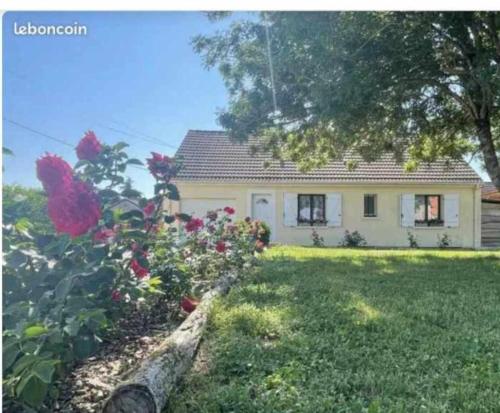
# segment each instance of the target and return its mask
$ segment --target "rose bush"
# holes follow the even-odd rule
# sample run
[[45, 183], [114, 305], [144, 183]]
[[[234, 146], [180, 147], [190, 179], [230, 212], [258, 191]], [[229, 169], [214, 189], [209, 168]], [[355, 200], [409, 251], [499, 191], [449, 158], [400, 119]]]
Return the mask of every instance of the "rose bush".
[[[127, 144], [121, 142], [111, 146], [101, 143], [93, 132], [87, 132], [75, 149], [79, 160], [73, 168], [57, 155], [47, 154], [36, 162], [36, 173], [47, 194], [47, 212], [55, 231], [46, 231], [47, 226], [31, 225], [29, 218], [9, 214], [4, 216], [3, 259], [3, 344], [4, 406], [13, 411], [51, 411], [51, 400], [57, 398], [56, 380], [60, 380], [76, 360], [85, 358], [94, 353], [108, 330], [119, 320], [134, 311], [146, 311], [160, 302], [172, 302], [171, 309], [193, 310], [197, 302], [195, 297], [222, 272], [238, 268], [250, 268], [255, 260], [255, 253], [262, 250], [263, 244], [250, 229], [257, 225], [248, 221], [246, 230], [232, 224], [233, 208], [215, 211], [202, 218], [193, 218], [184, 214], [170, 215], [161, 207], [166, 200], [177, 201], [180, 195], [172, 181], [180, 167], [177, 159], [155, 153], [147, 161], [148, 169], [156, 180], [153, 198], [147, 199], [124, 177], [128, 165], [142, 165], [141, 160], [129, 158], [125, 151]], [[123, 213], [118, 207], [123, 199], [135, 199], [139, 208]], [[10, 205], [10, 210], [15, 211], [15, 205]]]

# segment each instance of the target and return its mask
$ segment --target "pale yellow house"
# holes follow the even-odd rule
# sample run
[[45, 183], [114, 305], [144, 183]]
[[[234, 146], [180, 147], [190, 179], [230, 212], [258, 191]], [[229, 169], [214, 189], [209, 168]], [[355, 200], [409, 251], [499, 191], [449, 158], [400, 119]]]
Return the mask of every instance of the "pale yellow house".
[[467, 163], [455, 161], [450, 165], [442, 161], [420, 167], [416, 172], [408, 173], [388, 155], [373, 163], [360, 161], [353, 171], [348, 170], [344, 162], [332, 162], [325, 167], [306, 173], [301, 173], [291, 161], [281, 165], [274, 163], [268, 169], [262, 165], [268, 157], [263, 154], [251, 155], [250, 150], [253, 141], [241, 144], [231, 142], [223, 132], [191, 130], [187, 133], [176, 155], [183, 156], [183, 167], [176, 180], [181, 198], [179, 202], [171, 206], [172, 210], [203, 217], [207, 211], [228, 206], [235, 208], [237, 220], [249, 217], [267, 222], [271, 228], [273, 243], [312, 245], [311, 236], [313, 228], [323, 237], [327, 245], [339, 245], [346, 230], [360, 232], [369, 245], [384, 247], [408, 247], [408, 231], [415, 235], [420, 246], [435, 247], [439, 236], [447, 233], [454, 247], [479, 248], [481, 240], [481, 179]]

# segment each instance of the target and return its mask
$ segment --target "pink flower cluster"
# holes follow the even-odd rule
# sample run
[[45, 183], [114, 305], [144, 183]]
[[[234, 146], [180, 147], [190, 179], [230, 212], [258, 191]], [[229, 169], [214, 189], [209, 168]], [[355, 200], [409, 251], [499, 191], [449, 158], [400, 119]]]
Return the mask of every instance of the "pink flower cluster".
[[177, 167], [174, 159], [164, 155], [154, 152], [152, 152], [152, 157], [147, 159], [148, 167], [150, 172], [157, 180], [161, 180], [167, 182], [176, 175], [177, 171]]
[[[73, 171], [70, 165], [61, 158], [55, 155], [47, 154], [36, 162], [37, 175], [49, 197], [48, 204], [48, 213], [57, 232], [69, 234], [72, 238], [86, 233], [92, 228], [96, 226], [101, 216], [101, 209], [98, 197], [87, 183], [74, 179]], [[94, 159], [103, 147], [92, 132], [88, 132], [77, 146], [77, 154], [80, 159]]]

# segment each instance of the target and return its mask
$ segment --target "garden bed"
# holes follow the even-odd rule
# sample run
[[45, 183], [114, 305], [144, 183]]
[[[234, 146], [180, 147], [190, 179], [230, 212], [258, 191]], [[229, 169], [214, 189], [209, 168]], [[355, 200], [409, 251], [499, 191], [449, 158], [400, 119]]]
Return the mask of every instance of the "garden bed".
[[83, 413], [93, 413], [101, 411], [103, 402], [108, 398], [111, 392], [120, 382], [124, 374], [137, 368], [145, 358], [151, 355], [183, 320], [185, 316], [179, 314], [178, 309], [167, 306], [160, 306], [152, 313], [135, 312], [131, 318], [122, 320], [115, 328], [114, 333], [105, 338], [102, 346], [97, 354], [79, 363], [65, 379], [56, 385], [60, 390], [60, 396], [54, 405], [54, 412], [68, 413], [77, 411]]

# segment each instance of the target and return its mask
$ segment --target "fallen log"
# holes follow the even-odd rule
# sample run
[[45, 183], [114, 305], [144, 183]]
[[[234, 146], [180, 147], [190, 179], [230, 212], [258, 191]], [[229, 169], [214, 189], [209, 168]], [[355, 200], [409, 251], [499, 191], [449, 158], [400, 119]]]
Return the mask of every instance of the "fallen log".
[[237, 274], [229, 274], [222, 277], [213, 288], [204, 294], [199, 305], [170, 336], [166, 339], [164, 343], [118, 386], [113, 391], [103, 407], [103, 413], [160, 413], [168, 401], [168, 397], [182, 376], [190, 367], [198, 346], [207, 321], [208, 315], [212, 301], [218, 296], [226, 293], [237, 278]]

